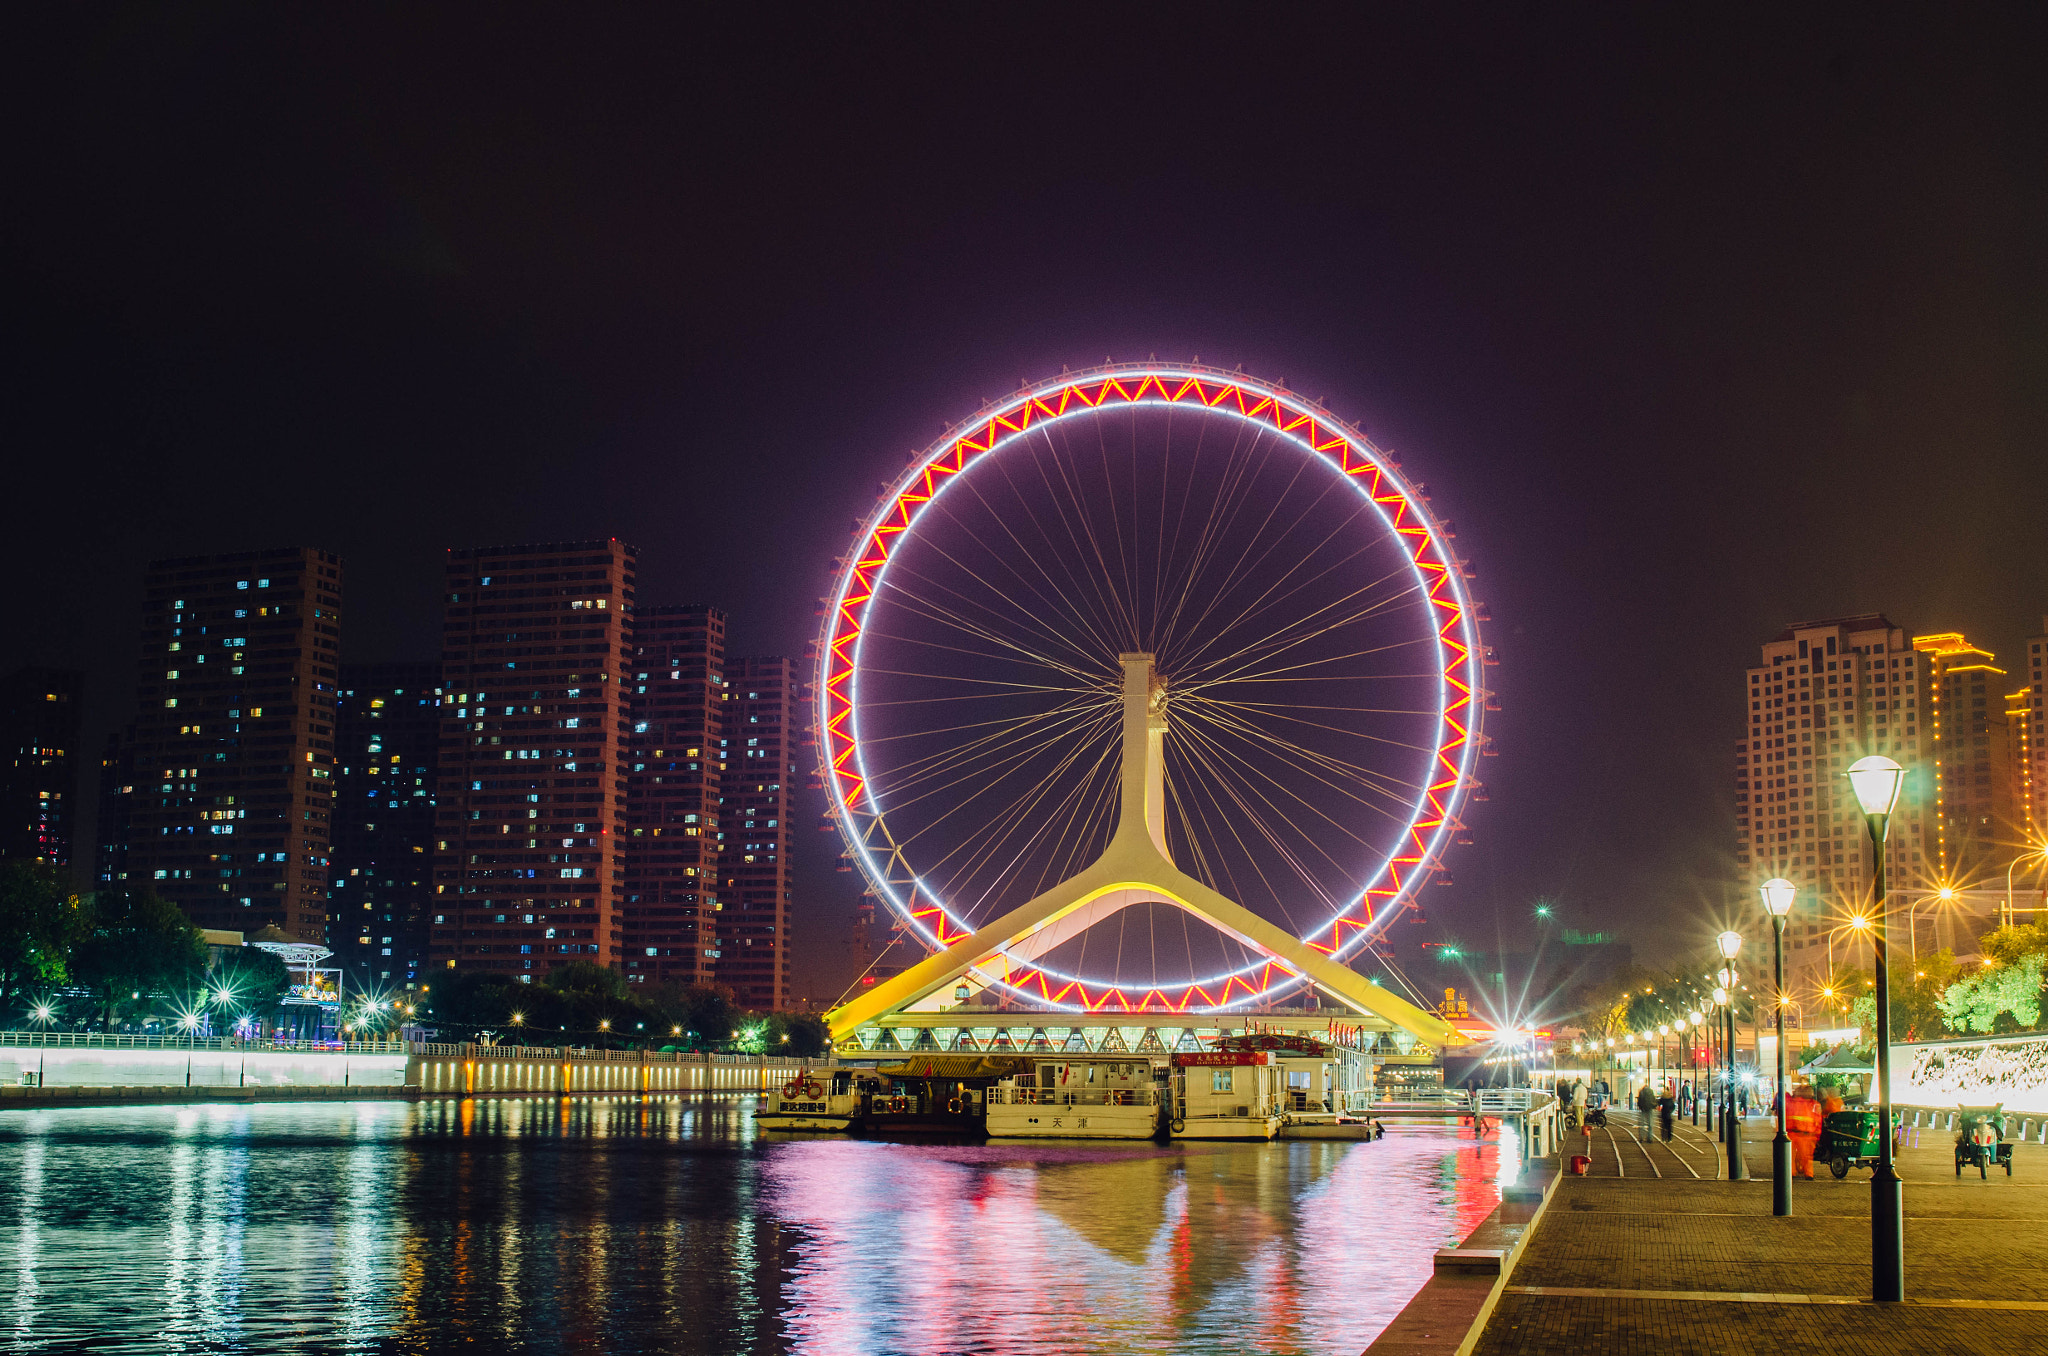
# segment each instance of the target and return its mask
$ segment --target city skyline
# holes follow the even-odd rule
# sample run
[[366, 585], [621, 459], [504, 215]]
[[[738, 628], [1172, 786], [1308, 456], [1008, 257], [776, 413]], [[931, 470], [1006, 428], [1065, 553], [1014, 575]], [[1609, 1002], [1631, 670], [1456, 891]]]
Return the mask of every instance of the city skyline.
[[[1524, 946], [1535, 899], [1583, 929], [1655, 924], [1688, 947], [1752, 904], [1732, 852], [1728, 672], [1792, 620], [1883, 612], [1917, 635], [1953, 630], [2007, 660], [2024, 653], [2048, 589], [2037, 538], [2044, 486], [2028, 184], [2041, 162], [2024, 112], [2033, 76], [1996, 23], [1850, 33], [1779, 17], [1757, 32], [1704, 34], [1646, 15], [1586, 37], [1518, 19], [1400, 64], [1378, 107], [1426, 106], [1485, 70], [1479, 93], [1418, 138], [1343, 95], [1353, 72], [1310, 20], [1277, 24], [1228, 54], [1169, 42], [1143, 83], [1027, 127], [994, 111], [1038, 102], [1023, 71], [1072, 59], [980, 17], [932, 32], [844, 18], [759, 45], [735, 27], [730, 87], [676, 85], [664, 56], [707, 39], [696, 27], [561, 35], [615, 73], [596, 93], [514, 79], [451, 31], [424, 65], [417, 31], [318, 25], [318, 74], [282, 18], [180, 45], [158, 19], [94, 45], [82, 16], [47, 15], [59, 89], [32, 116], [31, 179], [78, 190], [27, 196], [11, 261], [23, 327], [40, 341], [12, 373], [29, 518], [0, 550], [26, 594], [7, 660], [85, 670], [88, 759], [121, 717], [137, 578], [146, 560], [315, 540], [347, 560], [355, 658], [394, 663], [439, 649], [438, 555], [448, 544], [623, 537], [649, 552], [648, 597], [713, 599], [733, 617], [732, 653], [800, 655], [849, 528], [910, 448], [1025, 378], [1152, 352], [1284, 378], [1397, 450], [1459, 532], [1501, 661], [1487, 797], [1427, 906], [1435, 933]], [[1072, 159], [1026, 180], [987, 167], [1095, 139], [1104, 125], [1145, 131], [1163, 147], [1146, 177]], [[373, 173], [322, 129], [368, 123], [391, 140]], [[1401, 24], [1358, 22], [1357, 45], [1408, 49]], [[1001, 70], [921, 53], [1016, 50]], [[844, 881], [815, 861], [799, 868], [821, 900]], [[1656, 681], [1628, 681], [1621, 656], [1655, 665]], [[1614, 69], [1668, 76], [1611, 87]], [[1519, 116], [1578, 90], [1539, 124]]]

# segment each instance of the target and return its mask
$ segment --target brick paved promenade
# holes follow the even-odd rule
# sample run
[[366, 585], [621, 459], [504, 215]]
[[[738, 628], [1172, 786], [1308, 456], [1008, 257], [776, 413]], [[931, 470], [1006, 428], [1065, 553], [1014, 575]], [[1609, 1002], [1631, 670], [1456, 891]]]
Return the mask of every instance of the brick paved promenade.
[[1714, 1140], [1685, 1121], [1672, 1145], [1641, 1143], [1632, 1115], [1614, 1114], [1610, 1131], [1592, 1132], [1593, 1176], [1564, 1179], [1520, 1259], [1475, 1351], [1491, 1356], [1607, 1353], [1667, 1356], [1731, 1352], [1826, 1353], [1830, 1356], [2048, 1352], [2048, 1148], [2018, 1145], [2013, 1176], [1954, 1176], [1950, 1134], [1928, 1130], [1900, 1156], [1906, 1215], [1906, 1305], [1869, 1304], [1869, 1172], [1857, 1169], [1838, 1183], [1820, 1166], [1817, 1181], [1795, 1180], [1793, 1218], [1771, 1216], [1770, 1121], [1753, 1117], [1744, 1128], [1750, 1182], [1724, 1182]]

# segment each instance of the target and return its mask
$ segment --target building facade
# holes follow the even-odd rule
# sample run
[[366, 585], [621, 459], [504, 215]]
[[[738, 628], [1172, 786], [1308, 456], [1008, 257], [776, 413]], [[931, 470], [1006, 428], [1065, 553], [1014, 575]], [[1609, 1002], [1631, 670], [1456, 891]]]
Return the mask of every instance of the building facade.
[[716, 973], [720, 982], [730, 987], [743, 1007], [759, 1011], [787, 1009], [792, 999], [790, 936], [794, 878], [793, 823], [797, 770], [795, 741], [803, 724], [802, 687], [795, 662], [781, 657], [741, 658], [730, 663], [725, 679], [724, 726], [725, 764], [721, 818], [724, 836]]
[[628, 785], [628, 830], [624, 901], [625, 974], [630, 983], [703, 984], [715, 980], [719, 949], [721, 834], [720, 799], [725, 763], [722, 744], [726, 621], [724, 612], [704, 604], [653, 607], [634, 614], [634, 659]]
[[426, 968], [429, 920], [432, 905], [442, 688], [439, 663], [343, 665], [337, 704], [336, 742], [339, 761], [332, 861], [329, 945], [356, 989], [373, 993], [419, 987]]
[[1937, 811], [1929, 705], [1931, 661], [1909, 645], [1905, 631], [1878, 614], [1795, 624], [1763, 645], [1759, 664], [1745, 671], [1743, 686], [1747, 735], [1736, 747], [1736, 853], [1752, 888], [1773, 877], [1789, 879], [1801, 888], [1786, 934], [1787, 986], [1795, 1001], [1819, 995], [1831, 971], [1849, 966], [1870, 912], [1872, 851], [1864, 819], [1843, 775], [1850, 764], [1868, 754], [1885, 754], [1907, 767], [1907, 779], [1884, 846], [1893, 889], [1921, 889], [1932, 877]]
[[343, 563], [326, 550], [294, 547], [154, 561], [146, 575], [126, 871], [131, 884], [145, 884], [180, 907], [199, 928], [252, 933], [272, 923], [298, 941], [325, 942], [334, 790], [334, 711], [343, 620]]
[[0, 788], [0, 860], [26, 860], [68, 869], [72, 864], [77, 807], [77, 772], [83, 675], [74, 671], [25, 666], [0, 681]]
[[1934, 869], [1937, 883], [1966, 889], [2007, 864], [2015, 821], [2014, 770], [2006, 710], [2008, 674], [1993, 662], [1996, 656], [1955, 632], [1915, 637], [1914, 646], [1930, 657], [1937, 815]]
[[132, 723], [109, 734], [99, 760], [97, 843], [94, 889], [117, 890], [126, 888], [130, 880], [129, 857], [135, 799], [140, 791], [135, 763], [136, 727]]
[[450, 550], [445, 565], [440, 758], [430, 966], [503, 972], [518, 982], [535, 982], [553, 968], [583, 958], [618, 968], [624, 961], [625, 837], [632, 658], [631, 631], [636, 551], [616, 539]]
[[2034, 846], [2048, 845], [2048, 688], [2044, 688], [2044, 659], [2048, 659], [2048, 617], [2042, 618], [2042, 633], [2027, 639], [2019, 676], [2020, 684], [2015, 703], [2008, 714], [2017, 736], [2015, 770], [2025, 841]]

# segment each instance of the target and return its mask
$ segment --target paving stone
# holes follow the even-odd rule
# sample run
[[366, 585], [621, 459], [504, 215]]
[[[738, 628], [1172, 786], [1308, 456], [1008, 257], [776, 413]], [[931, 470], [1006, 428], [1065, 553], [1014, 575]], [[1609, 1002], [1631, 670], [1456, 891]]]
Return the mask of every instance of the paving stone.
[[1614, 1113], [1609, 1137], [1595, 1130], [1593, 1176], [1564, 1179], [1510, 1279], [1511, 1287], [1727, 1293], [1730, 1299], [1504, 1294], [1478, 1346], [1480, 1353], [1608, 1353], [1659, 1356], [1747, 1351], [1855, 1353], [2013, 1353], [2048, 1351], [2048, 1311], [1941, 1306], [1941, 1300], [2048, 1302], [2048, 1148], [2019, 1145], [2013, 1177], [1955, 1177], [1949, 1135], [1927, 1131], [1899, 1154], [1906, 1212], [1907, 1294], [1907, 1305], [1766, 1303], [1735, 1299], [1734, 1294], [1798, 1294], [1862, 1300], [1870, 1285], [1869, 1173], [1795, 1181], [1793, 1217], [1771, 1216], [1771, 1123], [1754, 1117], [1744, 1126], [1745, 1158], [1756, 1177], [1742, 1183], [1718, 1180], [1720, 1154], [1713, 1141], [1683, 1122], [1673, 1145], [1643, 1145], [1632, 1113]]

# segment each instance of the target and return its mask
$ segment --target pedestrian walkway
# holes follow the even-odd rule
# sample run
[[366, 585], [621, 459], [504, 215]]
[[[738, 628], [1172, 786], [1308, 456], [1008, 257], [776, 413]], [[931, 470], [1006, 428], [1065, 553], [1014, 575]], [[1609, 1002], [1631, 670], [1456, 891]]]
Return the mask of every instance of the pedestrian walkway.
[[1642, 1352], [1662, 1356], [1753, 1351], [1859, 1356], [1910, 1352], [1995, 1354], [2048, 1350], [2048, 1149], [2018, 1145], [2014, 1176], [1954, 1176], [1950, 1136], [1929, 1132], [1899, 1155], [1906, 1212], [1906, 1304], [1870, 1304], [1869, 1171], [1795, 1182], [1793, 1217], [1772, 1217], [1771, 1120], [1752, 1116], [1743, 1126], [1749, 1182], [1725, 1181], [1718, 1146], [1705, 1130], [1680, 1121], [1672, 1145], [1644, 1142], [1634, 1114], [1613, 1112], [1606, 1136], [1596, 1128], [1591, 1138], [1592, 1176], [1565, 1179], [1524, 1249], [1475, 1351], [1491, 1356]]

